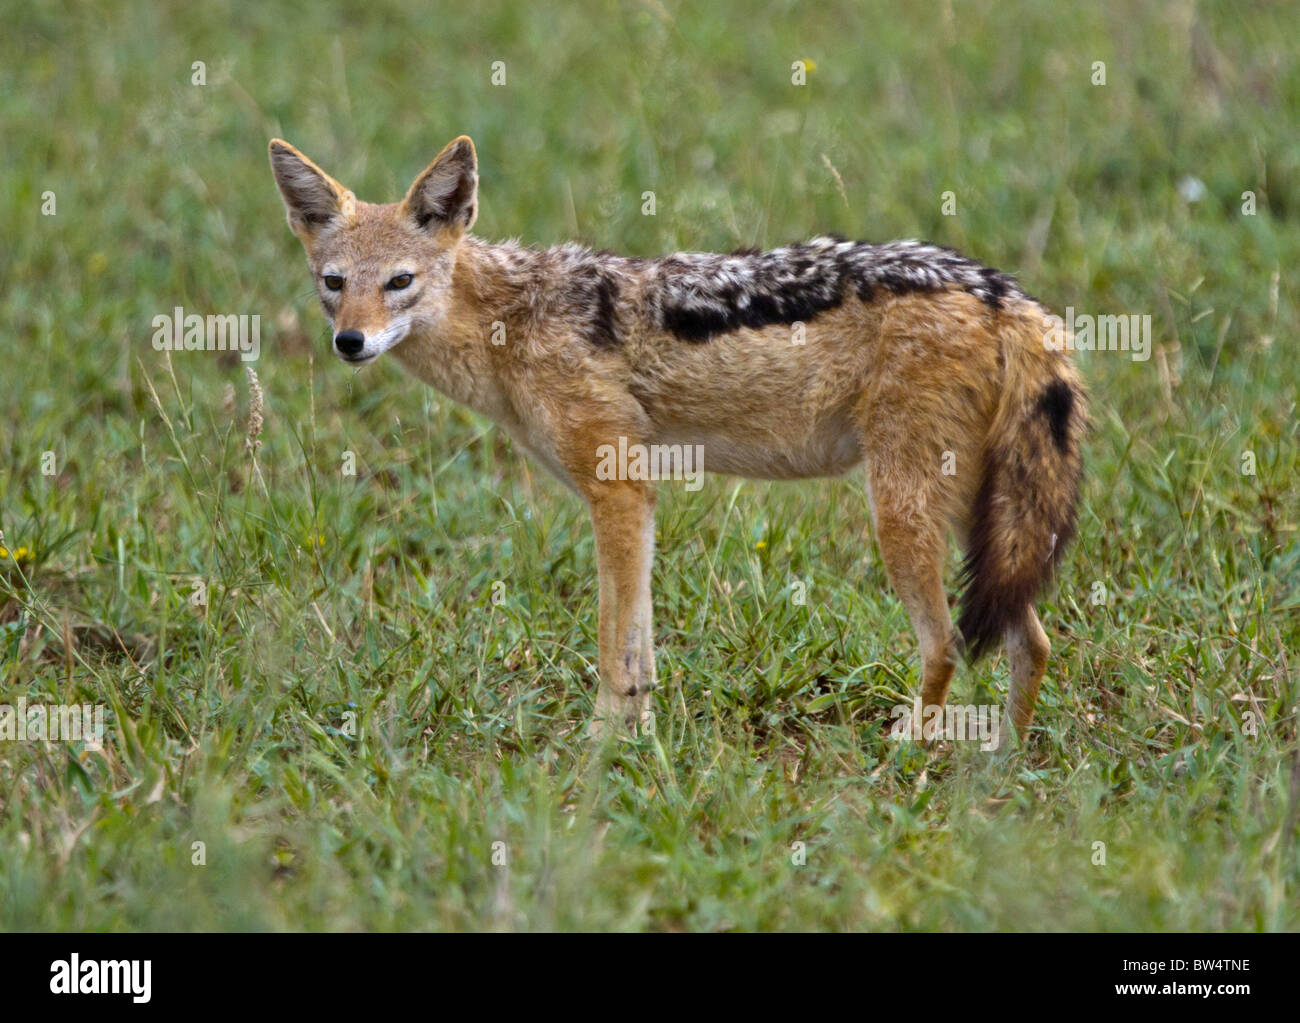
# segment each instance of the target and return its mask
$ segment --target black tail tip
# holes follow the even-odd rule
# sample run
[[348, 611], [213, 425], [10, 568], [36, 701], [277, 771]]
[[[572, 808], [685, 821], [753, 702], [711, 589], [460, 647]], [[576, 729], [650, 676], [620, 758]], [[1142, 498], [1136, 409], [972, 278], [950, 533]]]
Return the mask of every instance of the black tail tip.
[[978, 586], [977, 582], [972, 580], [965, 591], [957, 627], [966, 659], [973, 665], [998, 645], [1007, 633], [1024, 622], [1028, 605], [1024, 603], [1016, 604]]

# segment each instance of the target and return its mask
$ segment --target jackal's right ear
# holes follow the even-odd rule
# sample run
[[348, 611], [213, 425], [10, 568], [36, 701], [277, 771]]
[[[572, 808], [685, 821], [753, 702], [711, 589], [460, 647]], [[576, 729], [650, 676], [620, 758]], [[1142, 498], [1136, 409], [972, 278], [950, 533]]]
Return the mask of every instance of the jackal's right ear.
[[313, 162], [291, 145], [280, 139], [272, 139], [269, 148], [271, 167], [285, 205], [291, 230], [306, 243], [319, 229], [337, 219], [351, 217], [355, 208], [355, 200], [351, 192], [323, 171]]
[[477, 214], [477, 162], [474, 146], [469, 136], [461, 136], [448, 144], [423, 173], [414, 182], [403, 201], [403, 207], [420, 227], [437, 231], [445, 229], [457, 235], [471, 229]]

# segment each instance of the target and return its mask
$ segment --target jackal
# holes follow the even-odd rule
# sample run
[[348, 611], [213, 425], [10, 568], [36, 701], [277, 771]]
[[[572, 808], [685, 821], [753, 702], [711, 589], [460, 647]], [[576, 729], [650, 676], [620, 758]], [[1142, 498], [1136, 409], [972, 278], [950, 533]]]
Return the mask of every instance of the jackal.
[[[1067, 352], [1044, 343], [1048, 313], [1009, 276], [941, 247], [909, 241], [876, 245], [826, 237], [765, 252], [678, 253], [660, 258], [624, 257], [571, 244], [541, 251], [513, 243], [488, 244], [469, 234], [478, 210], [476, 152], [468, 136], [450, 142], [395, 205], [366, 204], [282, 139], [270, 142], [270, 161], [294, 234], [302, 241], [339, 358], [363, 367], [388, 350], [417, 378], [500, 424], [514, 440], [585, 500], [594, 527], [599, 590], [597, 722], [642, 722], [656, 681], [651, 610], [655, 483], [640, 473], [598, 471], [610, 450], [667, 445], [694, 445], [709, 471], [780, 480], [842, 474], [863, 463], [882, 561], [920, 639], [922, 706], [943, 706], [959, 651], [975, 660], [1000, 640], [1007, 646], [1011, 678], [1006, 712], [1021, 734], [1030, 725], [1050, 646], [1032, 605], [1074, 532], [1086, 421], [1085, 390]], [[965, 546], [964, 591], [957, 632], [952, 627], [942, 573], [950, 531]]]

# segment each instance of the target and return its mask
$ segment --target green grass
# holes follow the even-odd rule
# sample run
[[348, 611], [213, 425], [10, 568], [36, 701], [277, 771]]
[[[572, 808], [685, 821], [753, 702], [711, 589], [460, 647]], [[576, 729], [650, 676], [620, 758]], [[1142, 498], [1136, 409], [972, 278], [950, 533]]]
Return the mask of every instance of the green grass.
[[[1297, 929], [1300, 873], [1300, 579], [1295, 266], [1300, 262], [1300, 24], [1286, 3], [821, 5], [636, 3], [421, 5], [60, 4], [40, 1], [8, 11], [0, 41], [0, 318], [7, 344], [0, 380], [0, 529], [21, 558], [0, 566], [0, 702], [100, 703], [109, 709], [104, 751], [67, 743], [0, 742], [0, 925], [7, 929]], [[463, 130], [475, 136], [482, 166], [479, 235], [548, 244], [571, 238], [636, 254], [781, 243], [828, 230], [870, 239], [925, 236], [1022, 275], [1026, 288], [1061, 311], [1152, 314], [1156, 350], [1146, 363], [1116, 352], [1080, 355], [1096, 411], [1080, 530], [1042, 612], [1054, 649], [1032, 742], [1005, 758], [960, 743], [933, 753], [886, 739], [890, 708], [917, 691], [916, 641], [876, 558], [859, 478], [774, 486], [713, 476], [698, 494], [665, 486], [659, 516], [657, 736], [595, 748], [580, 734], [594, 695], [596, 589], [591, 536], [581, 506], [488, 424], [409, 380], [389, 360], [355, 376], [327, 355], [328, 334], [266, 164], [267, 138], [282, 134], [368, 200], [393, 201], [446, 141]], [[237, 358], [153, 351], [151, 319], [179, 305], [192, 312], [261, 314], [266, 421], [255, 459], [245, 449], [250, 388]], [[958, 673], [955, 699], [996, 702], [1007, 678], [1002, 659]], [[795, 59], [813, 60], [805, 87], [790, 83]], [[194, 577], [207, 582], [207, 607], [191, 604]], [[644, 190], [656, 192], [658, 215], [641, 216]], [[40, 215], [44, 191], [56, 192], [57, 216]]]

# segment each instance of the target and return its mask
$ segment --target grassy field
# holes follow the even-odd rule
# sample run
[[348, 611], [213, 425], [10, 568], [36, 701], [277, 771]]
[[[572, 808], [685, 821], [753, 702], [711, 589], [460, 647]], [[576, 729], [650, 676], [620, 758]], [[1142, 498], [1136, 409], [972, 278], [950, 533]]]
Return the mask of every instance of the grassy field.
[[[64, 4], [40, 1], [8, 9], [0, 42], [0, 319], [7, 342], [0, 401], [0, 703], [102, 704], [109, 726], [102, 751], [67, 742], [0, 741], [0, 927], [7, 929], [1295, 929], [1300, 926], [1300, 587], [1296, 264], [1300, 263], [1300, 23], [1289, 3], [933, 4], [596, 2], [572, 5], [367, 3]], [[861, 238], [926, 237], [1008, 270], [1057, 311], [1151, 315], [1151, 354], [1081, 353], [1095, 415], [1079, 534], [1042, 609], [1054, 652], [1031, 742], [1003, 757], [962, 742], [927, 751], [886, 737], [891, 708], [917, 691], [916, 640], [876, 557], [860, 478], [774, 485], [711, 476], [701, 492], [662, 488], [655, 583], [660, 678], [656, 736], [593, 746], [581, 733], [595, 694], [594, 548], [582, 506], [489, 424], [407, 379], [390, 359], [355, 375], [328, 354], [328, 331], [267, 166], [266, 140], [282, 134], [368, 200], [394, 201], [447, 139], [472, 134], [481, 160], [480, 236], [552, 244], [571, 239], [636, 254], [773, 245], [830, 231]], [[263, 428], [249, 451], [251, 382], [232, 354], [154, 351], [152, 320], [175, 309], [261, 315]], [[1001, 659], [958, 671], [954, 699], [997, 703], [1007, 674]]]

